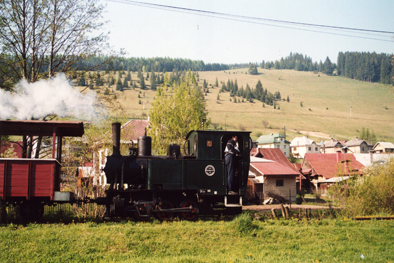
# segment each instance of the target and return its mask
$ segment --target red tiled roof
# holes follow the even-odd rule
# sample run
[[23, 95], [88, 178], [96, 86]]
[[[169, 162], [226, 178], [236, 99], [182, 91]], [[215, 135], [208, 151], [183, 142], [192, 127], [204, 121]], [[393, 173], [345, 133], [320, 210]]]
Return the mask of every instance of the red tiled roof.
[[283, 165], [284, 166], [289, 168], [298, 173], [298, 171], [296, 167], [288, 160], [282, 150], [278, 148], [260, 148], [256, 149], [254, 147], [251, 151], [251, 156], [260, 157], [270, 160], [274, 161]]
[[130, 140], [137, 140], [139, 136], [144, 136], [145, 134], [145, 130], [149, 125], [149, 121], [147, 120], [140, 120], [134, 119], [123, 125], [122, 129], [121, 138], [123, 140], [129, 141]]
[[303, 168], [305, 163], [308, 163], [313, 170], [313, 174], [320, 175], [327, 179], [334, 177], [339, 173], [341, 175], [349, 174], [349, 170], [351, 170], [350, 173], [355, 172], [362, 175], [362, 169], [365, 167], [361, 163], [357, 161], [354, 155], [349, 153], [345, 154], [337, 152], [339, 153], [328, 153], [324, 154], [314, 153], [306, 153], [304, 159], [303, 164]]
[[250, 165], [262, 175], [269, 176], [299, 176], [299, 173], [295, 172], [294, 170], [287, 167], [277, 162], [263, 162], [265, 163], [257, 162], [251, 162], [251, 164]]
[[258, 157], [255, 155], [258, 155], [259, 152], [257, 148], [252, 148], [250, 152], [250, 156]]

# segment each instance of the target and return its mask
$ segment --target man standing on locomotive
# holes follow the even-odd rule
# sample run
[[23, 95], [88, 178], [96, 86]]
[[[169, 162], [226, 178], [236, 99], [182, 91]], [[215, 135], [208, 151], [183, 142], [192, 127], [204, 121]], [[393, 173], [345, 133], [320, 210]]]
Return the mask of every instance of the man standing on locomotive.
[[233, 138], [229, 140], [228, 141], [225, 150], [225, 161], [227, 166], [228, 176], [228, 194], [231, 195], [237, 195], [237, 194], [234, 181], [236, 165], [236, 158], [240, 153], [237, 143], [238, 139], [237, 135], [235, 135], [231, 137]]

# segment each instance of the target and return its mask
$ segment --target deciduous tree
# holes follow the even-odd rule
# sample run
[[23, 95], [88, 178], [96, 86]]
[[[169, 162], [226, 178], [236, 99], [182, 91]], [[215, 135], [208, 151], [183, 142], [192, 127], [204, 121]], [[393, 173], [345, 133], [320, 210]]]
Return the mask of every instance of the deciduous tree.
[[203, 121], [208, 128], [210, 122], [207, 118], [207, 113], [205, 109], [205, 105], [204, 96], [201, 90], [196, 84], [192, 82], [191, 72], [189, 71], [187, 76], [180, 80], [180, 84], [174, 83], [170, 87], [166, 87], [169, 80], [168, 74], [165, 75], [164, 85], [158, 88], [149, 114], [151, 127], [149, 134], [152, 138], [153, 147], [157, 154], [161, 154], [165, 153], [169, 144], [179, 144], [183, 143], [189, 131], [200, 129]]
[[30, 82], [34, 82], [40, 78], [53, 76], [55, 72], [68, 72], [88, 57], [98, 56], [105, 47], [106, 34], [102, 32], [103, 25], [102, 18], [103, 7], [98, 0], [0, 0], [0, 63], [7, 65], [1, 68], [3, 74], [14, 83], [23, 78]]

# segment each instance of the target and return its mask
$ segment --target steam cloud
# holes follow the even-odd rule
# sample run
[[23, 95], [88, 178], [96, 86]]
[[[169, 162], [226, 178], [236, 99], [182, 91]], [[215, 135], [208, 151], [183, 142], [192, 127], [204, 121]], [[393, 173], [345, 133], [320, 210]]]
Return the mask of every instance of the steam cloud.
[[96, 93], [90, 90], [85, 94], [81, 93], [70, 84], [64, 74], [60, 73], [53, 78], [46, 80], [41, 80], [33, 83], [29, 83], [25, 80], [20, 81], [16, 86], [15, 93], [6, 92], [0, 89], [0, 119], [15, 118], [21, 120], [35, 118], [42, 118], [50, 114], [56, 114], [60, 117], [73, 116], [76, 118], [84, 120], [93, 120], [99, 117], [94, 105], [97, 101]]

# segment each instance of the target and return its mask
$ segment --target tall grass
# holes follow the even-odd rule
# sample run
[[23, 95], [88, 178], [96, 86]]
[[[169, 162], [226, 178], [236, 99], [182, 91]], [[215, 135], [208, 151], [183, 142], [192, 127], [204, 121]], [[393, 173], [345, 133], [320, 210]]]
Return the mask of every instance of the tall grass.
[[352, 262], [361, 261], [361, 255], [365, 256], [363, 262], [392, 262], [394, 258], [392, 243], [394, 239], [394, 221], [355, 221], [343, 219], [325, 220], [268, 220], [262, 221], [252, 220], [247, 213], [228, 221], [219, 218], [194, 222], [178, 221], [160, 223], [157, 219], [146, 223], [130, 221], [123, 221], [118, 223], [106, 222], [98, 224], [93, 222], [79, 223], [72, 222], [68, 223], [19, 225], [11, 224], [0, 228], [0, 262], [321, 262]]
[[335, 204], [344, 207], [343, 211], [344, 215], [349, 216], [385, 215], [394, 215], [394, 158], [383, 164], [377, 164], [365, 170], [363, 177], [355, 177], [334, 186], [329, 189], [329, 195]]

